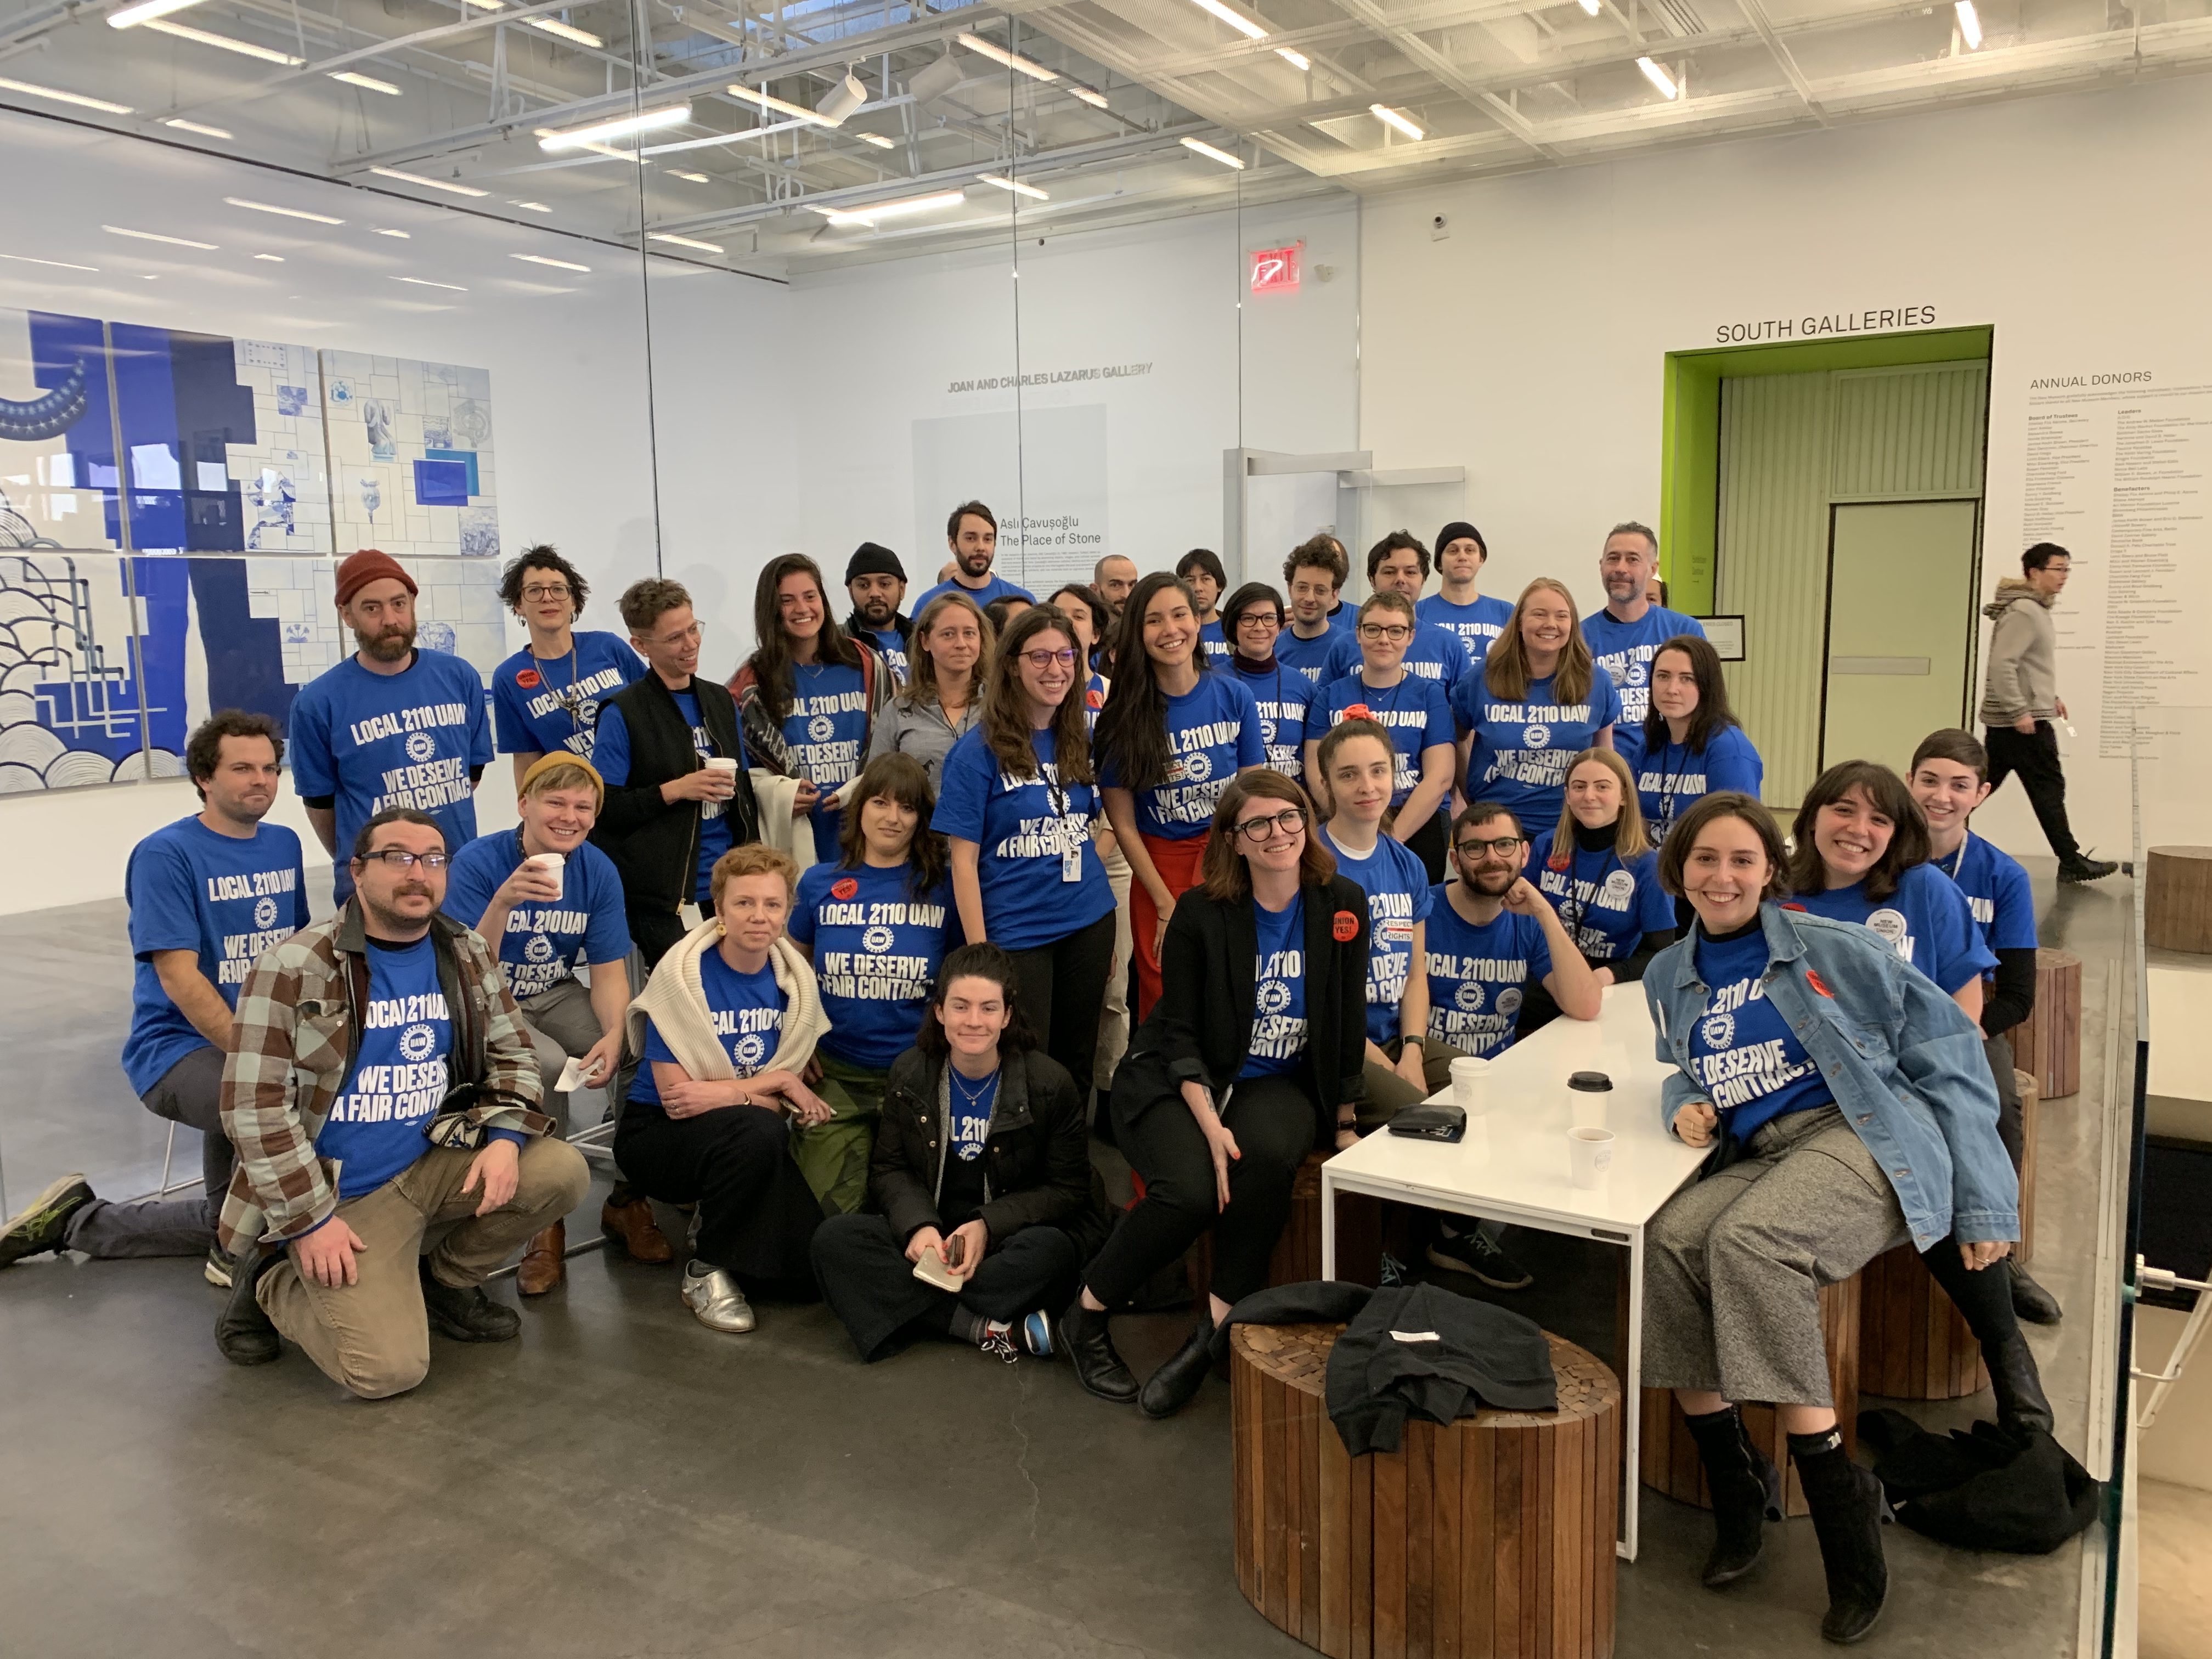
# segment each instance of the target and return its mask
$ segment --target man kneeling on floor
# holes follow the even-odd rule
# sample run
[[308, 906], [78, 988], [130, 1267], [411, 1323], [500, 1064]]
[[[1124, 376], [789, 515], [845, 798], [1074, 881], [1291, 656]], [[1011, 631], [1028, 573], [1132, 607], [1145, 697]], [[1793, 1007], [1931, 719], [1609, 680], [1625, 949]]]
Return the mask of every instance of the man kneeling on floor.
[[[550, 1121], [535, 1111], [542, 1085], [531, 1041], [482, 939], [438, 912], [447, 884], [447, 848], [435, 820], [411, 808], [387, 808], [362, 826], [349, 862], [356, 890], [334, 919], [304, 929], [256, 962], [240, 996], [222, 1083], [222, 1118], [240, 1159], [220, 1224], [222, 1247], [245, 1258], [216, 1335], [225, 1357], [246, 1365], [278, 1358], [280, 1332], [356, 1396], [380, 1399], [416, 1387], [428, 1369], [428, 1324], [457, 1341], [505, 1340], [519, 1333], [519, 1315], [484, 1295], [483, 1283], [517, 1245], [573, 1210], [588, 1187], [587, 1166], [573, 1146], [543, 1137]], [[426, 1231], [451, 1227], [426, 1255]]]

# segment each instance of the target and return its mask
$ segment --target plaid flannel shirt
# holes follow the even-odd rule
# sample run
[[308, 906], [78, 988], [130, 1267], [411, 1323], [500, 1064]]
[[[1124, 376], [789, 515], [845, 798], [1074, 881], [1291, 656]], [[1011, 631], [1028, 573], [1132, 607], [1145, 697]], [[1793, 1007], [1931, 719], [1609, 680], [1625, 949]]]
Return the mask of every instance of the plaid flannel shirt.
[[[362, 1040], [354, 985], [366, 986], [368, 946], [357, 899], [349, 901], [334, 919], [302, 929], [256, 960], [240, 992], [222, 1074], [220, 1114], [239, 1157], [219, 1225], [221, 1248], [234, 1256], [264, 1238], [274, 1242], [298, 1237], [325, 1221], [337, 1207], [337, 1167], [315, 1152], [315, 1139], [354, 1068]], [[431, 922], [441, 983], [447, 990], [453, 1033], [452, 1080], [483, 1084], [483, 1102], [434, 1121], [430, 1136], [440, 1146], [473, 1146], [493, 1127], [544, 1134], [551, 1121], [532, 1109], [541, 1097], [541, 1077], [529, 1036], [488, 946], [476, 933], [440, 914]]]

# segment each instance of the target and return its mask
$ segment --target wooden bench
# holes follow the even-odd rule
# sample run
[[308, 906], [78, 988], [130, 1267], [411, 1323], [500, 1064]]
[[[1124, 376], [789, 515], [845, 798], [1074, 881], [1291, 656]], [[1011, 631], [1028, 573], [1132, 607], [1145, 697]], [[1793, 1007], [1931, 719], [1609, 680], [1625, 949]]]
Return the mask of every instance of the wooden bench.
[[1328, 1415], [1324, 1397], [1328, 1358], [1341, 1325], [1236, 1326], [1231, 1340], [1236, 1569], [1242, 1594], [1272, 1625], [1337, 1659], [1456, 1654], [1559, 1659], [1611, 1655], [1615, 1644], [1615, 1553], [1623, 1427], [1620, 1384], [1593, 1355], [1555, 1335], [1549, 1338], [1559, 1395], [1555, 1414], [1484, 1411], [1447, 1425], [1409, 1421], [1400, 1450], [1351, 1458]]
[[2078, 1092], [2080, 1084], [2081, 999], [2081, 963], [2079, 957], [2063, 951], [2045, 947], [2038, 951], [2036, 1000], [2029, 1018], [2007, 1033], [2016, 1066], [2034, 1077], [2043, 1098], [2063, 1097]]
[[2168, 846], [2148, 848], [2144, 894], [2145, 942], [2151, 948], [2201, 954], [2212, 953], [2212, 847]]
[[[1685, 1416], [1670, 1389], [1646, 1388], [1642, 1403], [1641, 1477], [1644, 1483], [1683, 1502], [1710, 1509], [1711, 1500], [1698, 1454]], [[1823, 1288], [1820, 1295], [1822, 1328], [1834, 1407], [1847, 1449], [1855, 1449], [1858, 1409], [1862, 1274]], [[1788, 1458], [1787, 1435], [1772, 1405], [1744, 1402], [1741, 1407], [1747, 1430], [1753, 1443], [1784, 1473], [1786, 1512], [1793, 1516], [1809, 1514], [1794, 1464]]]

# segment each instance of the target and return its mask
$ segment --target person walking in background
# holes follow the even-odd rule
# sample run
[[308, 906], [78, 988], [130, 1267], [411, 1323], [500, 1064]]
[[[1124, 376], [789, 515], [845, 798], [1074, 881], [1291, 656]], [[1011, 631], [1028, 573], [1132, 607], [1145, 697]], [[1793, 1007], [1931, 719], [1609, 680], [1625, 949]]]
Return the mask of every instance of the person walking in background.
[[953, 556], [940, 574], [939, 584], [921, 595], [916, 605], [917, 615], [940, 594], [953, 592], [964, 592], [980, 609], [1000, 596], [1010, 595], [1034, 603], [1034, 594], [996, 574], [993, 568], [998, 537], [998, 523], [991, 509], [980, 501], [969, 501], [954, 508], [947, 519], [947, 543]]
[[909, 678], [913, 620], [899, 610], [908, 585], [902, 562], [893, 551], [872, 542], [863, 542], [848, 560], [844, 580], [854, 608], [843, 627], [848, 636], [874, 647], [901, 683]]
[[2070, 553], [2062, 546], [2048, 542], [2032, 545], [2021, 555], [2022, 577], [2003, 579], [1982, 613], [1991, 620], [1981, 710], [1991, 793], [2017, 771], [2045, 839], [2059, 860], [2058, 879], [2063, 883], [2087, 883], [2111, 875], [2119, 868], [2116, 861], [2091, 859], [2084, 854], [2071, 830], [2065, 803], [2065, 782], [2054, 723], [2067, 719], [2066, 706], [2056, 690], [2056, 629], [2051, 612], [2070, 574]]
[[492, 696], [497, 751], [512, 755], [518, 786], [538, 759], [547, 753], [560, 751], [591, 759], [599, 703], [647, 671], [644, 661], [621, 635], [604, 631], [577, 631], [574, 625], [584, 610], [590, 586], [580, 572], [547, 544], [526, 548], [503, 572], [499, 590], [501, 601], [529, 629], [529, 642], [494, 670]]

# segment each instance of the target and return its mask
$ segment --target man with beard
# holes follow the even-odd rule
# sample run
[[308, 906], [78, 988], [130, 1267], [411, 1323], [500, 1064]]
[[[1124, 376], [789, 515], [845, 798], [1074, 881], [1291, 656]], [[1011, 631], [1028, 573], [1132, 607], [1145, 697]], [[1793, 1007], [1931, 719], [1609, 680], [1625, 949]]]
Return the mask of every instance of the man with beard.
[[[514, 1247], [572, 1210], [588, 1187], [587, 1166], [573, 1146], [544, 1137], [538, 1066], [489, 947], [465, 925], [438, 913], [447, 883], [445, 830], [427, 812], [398, 806], [378, 811], [358, 830], [352, 851], [353, 895], [332, 920], [307, 927], [256, 961], [241, 994], [222, 1085], [222, 1120], [240, 1156], [221, 1221], [222, 1243], [238, 1257], [236, 1283], [216, 1334], [224, 1356], [242, 1365], [276, 1359], [288, 1336], [328, 1376], [360, 1398], [382, 1398], [413, 1389], [428, 1371], [429, 1328], [456, 1341], [488, 1342], [514, 1338], [520, 1319], [481, 1288]], [[422, 1247], [431, 1228], [449, 1228], [427, 1254]]]
[[902, 562], [893, 551], [872, 542], [864, 542], [849, 558], [844, 580], [854, 607], [843, 627], [847, 635], [875, 645], [901, 684], [908, 677], [913, 620], [899, 610], [907, 586]]
[[[1529, 845], [1516, 815], [1502, 805], [1478, 801], [1463, 809], [1452, 823], [1449, 860], [1455, 877], [1434, 887], [1425, 934], [1425, 964], [1429, 992], [1428, 1038], [1470, 1055], [1493, 1058], [1515, 1042], [1516, 1018], [1529, 982], [1540, 983], [1567, 1017], [1590, 1021], [1600, 1013], [1601, 990], [1549, 903], [1522, 873]], [[1440, 1218], [1425, 1252], [1431, 1264], [1473, 1275], [1492, 1289], [1526, 1289], [1534, 1279], [1499, 1247], [1504, 1227], [1491, 1222], [1462, 1233], [1452, 1217]]]
[[214, 1244], [216, 1224], [234, 1158], [219, 1117], [220, 1081], [239, 989], [256, 957], [308, 923], [300, 838], [288, 827], [264, 823], [280, 783], [283, 737], [268, 716], [232, 709], [215, 714], [192, 733], [185, 746], [185, 768], [204, 803], [202, 811], [151, 834], [133, 849], [125, 874], [131, 935], [136, 960], [132, 1022], [121, 1058], [132, 1090], [154, 1115], [201, 1132], [204, 1195], [119, 1205], [99, 1199], [82, 1174], [64, 1175], [0, 1230], [0, 1267], [43, 1250], [68, 1249], [97, 1258], [207, 1255], [207, 1277], [222, 1286], [231, 1283], [228, 1260]]
[[1604, 609], [1586, 617], [1581, 628], [1594, 659], [1606, 669], [1619, 693], [1623, 708], [1615, 724], [1613, 745], [1635, 769], [1641, 759], [1644, 727], [1650, 710], [1651, 660], [1668, 639], [1686, 635], [1706, 637], [1700, 621], [1655, 603], [1649, 597], [1650, 584], [1657, 577], [1656, 534], [1643, 524], [1629, 521], [1616, 526], [1607, 536], [1598, 571], [1608, 600]]
[[1107, 555], [1097, 561], [1094, 567], [1093, 589], [1107, 605], [1110, 620], [1118, 623], [1123, 607], [1139, 577], [1139, 569], [1134, 562], [1126, 556]]
[[969, 501], [954, 508], [947, 521], [947, 543], [952, 556], [951, 577], [921, 595], [914, 612], [919, 616], [933, 599], [946, 592], [963, 592], [981, 609], [1001, 596], [1012, 595], [1033, 605], [1036, 599], [1030, 592], [996, 575], [992, 569], [998, 535], [997, 521], [990, 508], [979, 501]]
[[337, 568], [337, 608], [359, 644], [356, 652], [300, 690], [290, 713], [294, 778], [314, 831], [335, 861], [335, 896], [342, 903], [352, 890], [349, 862], [337, 855], [373, 816], [400, 805], [424, 812], [445, 831], [448, 852], [459, 849], [477, 836], [472, 792], [494, 753], [484, 683], [477, 670], [455, 655], [416, 649], [416, 581], [391, 556], [374, 549], [354, 552]]

